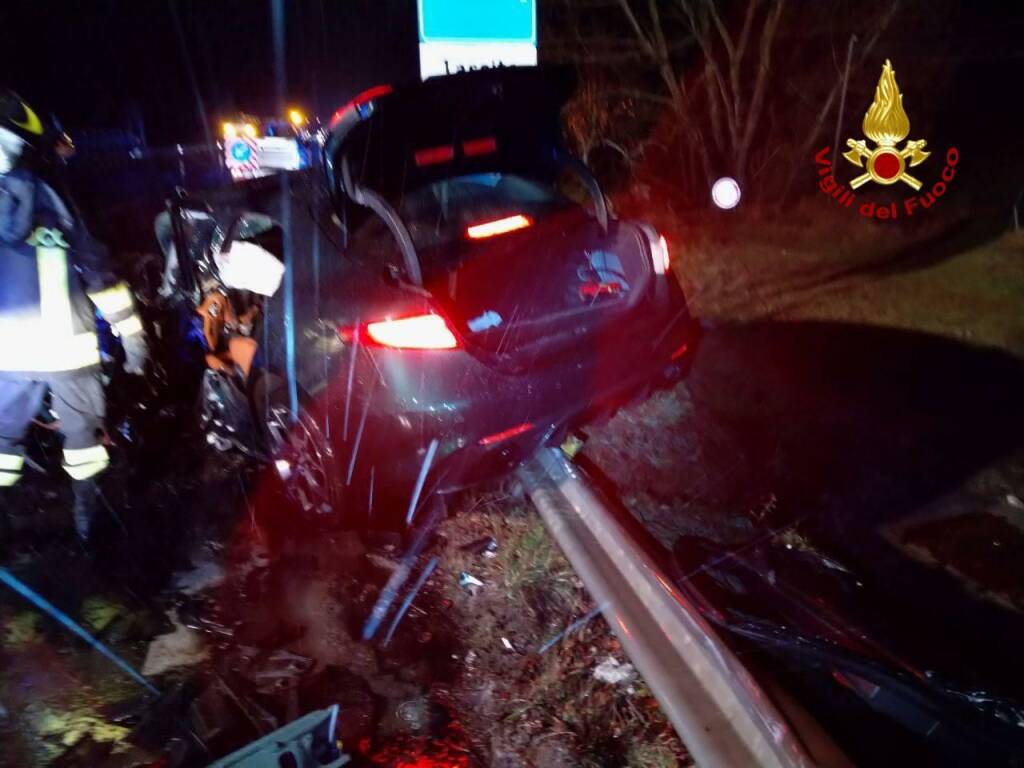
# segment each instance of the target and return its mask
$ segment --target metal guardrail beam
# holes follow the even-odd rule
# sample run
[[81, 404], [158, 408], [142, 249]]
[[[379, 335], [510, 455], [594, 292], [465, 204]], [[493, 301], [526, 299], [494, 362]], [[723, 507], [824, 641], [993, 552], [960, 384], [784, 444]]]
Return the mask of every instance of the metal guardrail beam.
[[604, 615], [697, 763], [704, 766], [767, 766], [773, 768], [800, 768], [815, 765], [802, 743], [765, 693], [693, 606], [679, 592], [650, 555], [631, 536], [580, 472], [557, 448], [543, 448], [518, 473], [548, 528], [597, 603], [606, 605]]

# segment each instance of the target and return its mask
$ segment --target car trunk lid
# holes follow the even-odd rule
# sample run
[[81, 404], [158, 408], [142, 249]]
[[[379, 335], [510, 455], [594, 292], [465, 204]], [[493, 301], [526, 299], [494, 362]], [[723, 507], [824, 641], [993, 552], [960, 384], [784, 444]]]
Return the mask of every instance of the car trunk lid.
[[509, 363], [525, 363], [591, 340], [632, 311], [647, 289], [651, 278], [650, 259], [640, 231], [629, 225], [613, 225], [607, 233], [581, 209], [567, 208], [533, 221], [522, 229], [462, 245], [458, 259], [443, 259], [427, 275], [426, 286], [472, 349]]

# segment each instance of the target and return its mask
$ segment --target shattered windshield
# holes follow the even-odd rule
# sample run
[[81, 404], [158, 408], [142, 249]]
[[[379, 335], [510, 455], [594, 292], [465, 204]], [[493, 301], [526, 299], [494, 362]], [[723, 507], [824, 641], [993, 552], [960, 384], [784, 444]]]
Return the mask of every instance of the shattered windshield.
[[1018, 766], [1024, 763], [1024, 310], [1024, 128], [1009, 85], [1020, 81], [1024, 16], [1013, 4], [954, 0], [354, 0], [86, 3], [0, 3], [0, 468], [0, 767], [261, 767], [668, 768], [672, 766]]

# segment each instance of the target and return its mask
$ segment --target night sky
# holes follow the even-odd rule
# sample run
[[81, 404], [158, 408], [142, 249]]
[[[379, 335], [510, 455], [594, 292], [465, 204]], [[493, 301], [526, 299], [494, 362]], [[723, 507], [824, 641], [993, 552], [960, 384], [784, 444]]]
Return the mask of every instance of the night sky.
[[[273, 50], [270, 0], [1, 0], [0, 5], [0, 83], [16, 90], [40, 111], [56, 113], [68, 129], [118, 127], [141, 117], [150, 146], [201, 140], [203, 131], [170, 4], [174, 3], [210, 122], [239, 110], [262, 116], [274, 114]], [[416, 0], [285, 0], [287, 19], [288, 96], [290, 103], [325, 114], [370, 85], [418, 78]]]
[[[271, 0], [0, 0], [0, 84], [16, 89], [41, 112], [55, 113], [69, 130], [142, 127], [150, 147], [202, 141], [204, 131], [171, 8], [175, 8], [211, 128], [240, 111], [266, 117], [275, 113]], [[939, 5], [954, 9], [929, 23], [926, 3], [906, 3], [907, 9], [887, 33], [878, 53], [893, 58], [920, 128], [928, 128], [933, 145], [956, 143], [977, 161], [983, 157], [1002, 169], [1006, 152], [1020, 154], [1022, 122], [1015, 92], [1024, 68], [1020, 42], [1024, 34], [1024, 11], [1019, 0], [947, 0]], [[283, 0], [287, 10], [288, 101], [325, 117], [354, 95], [372, 85], [418, 80], [416, 0]], [[918, 66], [935, 58], [956, 63], [947, 81], [935, 82], [919, 80]], [[563, 7], [559, 0], [540, 0], [541, 16]], [[831, 77], [832, 59], [812, 62], [815, 70]], [[844, 33], [839, 30], [832, 46], [841, 50]], [[837, 10], [861, 0], [836, 0]], [[927, 123], [928, 111], [938, 112], [934, 127]], [[799, 14], [799, 2], [793, 2], [789, 13]]]

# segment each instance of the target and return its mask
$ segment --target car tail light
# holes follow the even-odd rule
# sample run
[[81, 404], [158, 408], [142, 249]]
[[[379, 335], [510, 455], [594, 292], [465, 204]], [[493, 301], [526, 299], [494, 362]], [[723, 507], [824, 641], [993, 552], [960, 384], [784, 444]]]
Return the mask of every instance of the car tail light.
[[[458, 340], [444, 318], [433, 313], [374, 322], [365, 325], [361, 337], [369, 343], [400, 349], [437, 350], [455, 349], [460, 346]], [[341, 331], [342, 338], [346, 335], [345, 331]]]
[[470, 226], [466, 230], [467, 237], [471, 239], [484, 239], [504, 234], [532, 226], [532, 221], [526, 216], [518, 214]]
[[448, 163], [454, 161], [455, 151], [453, 146], [439, 146], [430, 148], [417, 150], [414, 154], [415, 163], [418, 167], [422, 167], [431, 165]]
[[497, 151], [497, 140], [493, 137], [482, 138], [469, 140], [464, 141], [462, 145], [463, 153], [466, 157], [476, 157], [493, 153]]
[[659, 235], [657, 241], [652, 243], [652, 255], [655, 272], [659, 274], [665, 274], [669, 273], [671, 269], [670, 250], [666, 239], [663, 235]]

